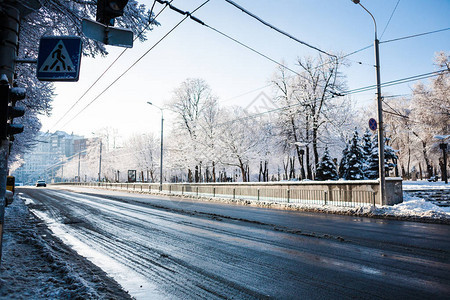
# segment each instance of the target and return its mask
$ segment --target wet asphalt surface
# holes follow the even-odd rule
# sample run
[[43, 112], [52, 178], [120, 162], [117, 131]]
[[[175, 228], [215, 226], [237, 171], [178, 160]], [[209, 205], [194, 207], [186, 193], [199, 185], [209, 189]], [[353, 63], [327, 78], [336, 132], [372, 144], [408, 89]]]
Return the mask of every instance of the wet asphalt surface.
[[450, 225], [434, 224], [288, 211], [195, 201], [151, 195], [138, 195], [120, 192], [107, 192], [106, 196], [102, 191], [84, 189], [82, 194], [63, 189], [44, 188], [19, 188], [19, 192], [34, 200], [31, 209], [48, 213], [52, 219], [63, 224], [69, 233], [143, 277], [149, 285], [143, 283], [140, 295], [156, 295], [162, 298], [190, 299], [195, 298], [231, 298], [246, 299], [250, 298], [317, 299], [343, 298], [424, 299], [447, 299], [450, 294]]

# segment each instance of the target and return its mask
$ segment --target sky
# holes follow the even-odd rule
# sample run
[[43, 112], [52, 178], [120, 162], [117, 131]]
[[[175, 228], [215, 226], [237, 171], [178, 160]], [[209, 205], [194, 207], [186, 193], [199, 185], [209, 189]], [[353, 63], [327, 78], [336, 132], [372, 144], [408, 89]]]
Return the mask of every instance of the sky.
[[[60, 130], [89, 137], [105, 128], [115, 128], [123, 139], [134, 134], [154, 133], [159, 136], [161, 117], [160, 110], [147, 104], [147, 100], [162, 108], [172, 98], [174, 90], [187, 78], [202, 78], [208, 83], [222, 106], [238, 105], [251, 108], [262, 96], [261, 92], [271, 98], [273, 91], [268, 85], [277, 68], [275, 63], [226, 38], [209, 28], [187, 19], [146, 55], [125, 75], [114, 84], [79, 115], [71, 120], [77, 114], [179, 22], [184, 17], [167, 7], [156, 20], [162, 24], [147, 34], [148, 40], [142, 43], [136, 42], [60, 122], [56, 123], [124, 49], [107, 45], [108, 57], [82, 58], [79, 82], [55, 82], [57, 96], [53, 103], [53, 111], [50, 117], [42, 116], [42, 131]], [[361, 0], [362, 4], [372, 13], [377, 23], [380, 46], [381, 83], [436, 71], [433, 61], [436, 51], [450, 51], [450, 30], [392, 42], [383, 42], [402, 37], [433, 31], [450, 28], [450, 0], [391, 0], [375, 1]], [[238, 4], [264, 20], [298, 39], [324, 51], [344, 55], [374, 44], [374, 24], [369, 14], [350, 0], [298, 0], [262, 1], [234, 0]], [[296, 71], [296, 59], [310, 56], [316, 57], [318, 52], [282, 35], [250, 17], [223, 0], [211, 0], [194, 14], [199, 20]], [[348, 57], [349, 66], [342, 69], [349, 90], [376, 84], [374, 47], [369, 48]], [[415, 82], [383, 88], [382, 95], [409, 95]], [[368, 106], [374, 102], [375, 90], [351, 95], [357, 106]], [[175, 0], [171, 3], [181, 10], [193, 11], [205, 0]], [[165, 114], [165, 132], [169, 131], [174, 118], [167, 110]], [[150, 0], [139, 0], [149, 8], [154, 2]], [[154, 11], [159, 12], [163, 6], [157, 3]]]

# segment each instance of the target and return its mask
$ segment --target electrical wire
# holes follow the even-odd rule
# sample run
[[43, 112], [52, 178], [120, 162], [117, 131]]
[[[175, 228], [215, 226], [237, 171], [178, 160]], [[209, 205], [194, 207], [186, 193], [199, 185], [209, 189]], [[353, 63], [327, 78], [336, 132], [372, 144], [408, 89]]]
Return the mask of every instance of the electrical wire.
[[[217, 124], [220, 126], [234, 123], [234, 122], [247, 120], [255, 118], [265, 114], [286, 110], [295, 107], [302, 106], [309, 103], [312, 103], [318, 99], [313, 99], [313, 100], [300, 103], [297, 103], [281, 107], [276, 108], [247, 116], [248, 117], [239, 118], [221, 123]], [[433, 72], [418, 75], [400, 79], [380, 84], [383, 86], [389, 86], [401, 84], [411, 81], [428, 78], [440, 75], [444, 73], [449, 73], [448, 70], [441, 70]], [[343, 96], [347, 96], [347, 95], [359, 93], [367, 90], [374, 89], [378, 86], [376, 85], [372, 85], [365, 87], [356, 89], [343, 92]], [[325, 98], [325, 100], [330, 100], [337, 97], [335, 96]]]
[[202, 24], [205, 26], [227, 38], [237, 43], [255, 53], [267, 59], [281, 67], [285, 68], [286, 69], [299, 76], [301, 76], [299, 73], [288, 67], [280, 63], [264, 54], [251, 47], [224, 33], [215, 28], [210, 26], [206, 24]]
[[[115, 59], [104, 71], [89, 87], [76, 101], [56, 122], [50, 129], [51, 130], [56, 127], [56, 126], [84, 97], [111, 68], [129, 48], [125, 48]], [[137, 40], [142, 34], [145, 30], [146, 31], [151, 24], [154, 23], [155, 19], [164, 11], [167, 6], [167, 5], [162, 8], [156, 16], [152, 19], [152, 13], [156, 0], [155, 0], [152, 6], [149, 17], [149, 21], [147, 25], [138, 34], [133, 40], [133, 42]], [[170, 1], [171, 2], [174, 0]]]
[[380, 41], [380, 45], [382, 43], [386, 43], [403, 40], [406, 39], [413, 38], [426, 35], [432, 34], [445, 31], [450, 30], [450, 26], [449, 28], [445, 28], [433, 31], [411, 35], [403, 37], [393, 39], [384, 41]]
[[262, 23], [263, 24], [267, 26], [281, 34], [286, 36], [295, 41], [310, 48], [327, 55], [336, 58], [336, 55], [330, 54], [320, 49], [305, 42], [300, 40], [286, 32], [281, 30], [267, 22], [261, 19], [261, 18], [250, 12], [241, 6], [234, 2], [230, 0], [225, 0], [225, 1], [246, 14]]
[[398, 0], [394, 8], [386, 25], [380, 37], [380, 39], [381, 39], [389, 25], [392, 18], [397, 8], [400, 1], [401, 0]]
[[[253, 52], [257, 54], [278, 65], [279, 66], [288, 70], [295, 74], [300, 76], [300, 74], [292, 69], [282, 64], [266, 55], [251, 47], [226, 34], [215, 28], [209, 25], [192, 15], [194, 13], [190, 13], [186, 11], [182, 11], [182, 10], [172, 5], [169, 5], [170, 8], [175, 11], [183, 15], [189, 16], [192, 20], [214, 31], [246, 48]], [[155, 0], [161, 3], [165, 3], [168, 1], [159, 0]]]
[[[151, 51], [163, 40], [175, 30], [182, 23], [190, 16], [186, 15], [182, 20], [178, 22], [175, 26], [160, 39], [141, 56], [129, 67], [121, 74], [91, 101], [80, 111], [73, 117], [66, 122], [61, 128], [63, 128], [77, 117], [93, 103], [102, 95], [121, 78], [127, 73], [138, 63]], [[211, 0], [206, 0], [205, 2], [196, 8], [193, 12], [197, 11], [199, 9]]]

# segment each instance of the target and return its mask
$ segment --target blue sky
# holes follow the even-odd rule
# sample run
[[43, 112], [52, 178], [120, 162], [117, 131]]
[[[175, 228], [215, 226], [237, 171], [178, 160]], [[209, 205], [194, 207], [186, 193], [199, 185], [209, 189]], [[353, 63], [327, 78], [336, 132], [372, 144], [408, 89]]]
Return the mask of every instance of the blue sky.
[[[136, 43], [62, 121], [55, 128], [54, 124], [116, 57], [123, 48], [109, 47], [110, 55], [105, 58], [83, 58], [79, 83], [56, 83], [57, 96], [53, 104], [54, 108], [52, 116], [42, 118], [43, 130], [62, 130], [88, 136], [102, 127], [115, 127], [123, 137], [134, 133], [159, 132], [160, 115], [158, 110], [145, 103], [149, 100], [161, 106], [172, 97], [173, 90], [187, 78], [203, 78], [208, 82], [222, 105], [240, 105], [246, 107], [262, 91], [271, 96], [271, 88], [258, 89], [267, 85], [277, 67], [274, 63], [229, 40], [210, 29], [188, 19], [151, 51], [130, 71], [74, 120], [63, 126], [68, 120], [94, 98], [118, 76], [182, 19], [181, 15], [167, 8], [158, 18], [161, 25], [148, 34], [148, 40], [143, 43]], [[374, 26], [371, 18], [361, 7], [350, 0], [300, 0], [262, 1], [234, 0], [239, 4], [268, 22], [307, 43], [326, 51], [346, 54], [373, 44], [374, 36]], [[211, 0], [194, 15], [201, 20], [266, 55], [295, 69], [297, 57], [316, 56], [317, 52], [278, 33], [246, 15], [223, 0]], [[446, 0], [376, 0], [361, 0], [362, 4], [374, 15], [378, 26], [378, 36], [381, 42], [393, 39], [450, 27], [450, 1]], [[380, 45], [381, 82], [386, 82], [434, 71], [433, 58], [436, 51], [450, 51], [450, 29], [442, 32]], [[372, 47], [347, 58], [352, 65], [343, 69], [349, 90], [375, 84], [374, 51]], [[383, 95], [410, 94], [412, 83], [383, 88]], [[368, 105], [373, 101], [375, 90], [352, 95], [358, 106]], [[183, 10], [192, 11], [204, 1], [194, 0], [174, 0], [173, 5]], [[386, 25], [397, 3], [397, 7], [386, 29]], [[155, 4], [156, 13], [163, 7], [159, 4]], [[150, 7], [153, 1], [140, 1]], [[170, 127], [170, 114], [166, 123]]]

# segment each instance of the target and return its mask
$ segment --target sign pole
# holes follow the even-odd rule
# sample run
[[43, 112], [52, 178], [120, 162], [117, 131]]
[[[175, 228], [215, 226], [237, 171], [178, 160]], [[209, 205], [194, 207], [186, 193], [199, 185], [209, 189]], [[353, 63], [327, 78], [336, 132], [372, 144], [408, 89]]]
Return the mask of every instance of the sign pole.
[[[18, 37], [20, 13], [17, 8], [5, 3], [0, 3], [0, 72], [2, 89], [8, 89], [9, 94], [9, 88], [13, 81], [15, 66], [15, 61], [18, 45]], [[1, 265], [3, 235], [5, 211], [6, 180], [8, 173], [8, 165], [9, 143], [8, 137], [0, 140], [0, 263]], [[0, 98], [1, 107], [6, 107], [3, 102], [8, 101], [8, 98]], [[1, 97], [5, 96], [6, 93], [2, 93]], [[6, 126], [6, 124], [1, 124], [2, 126]]]

